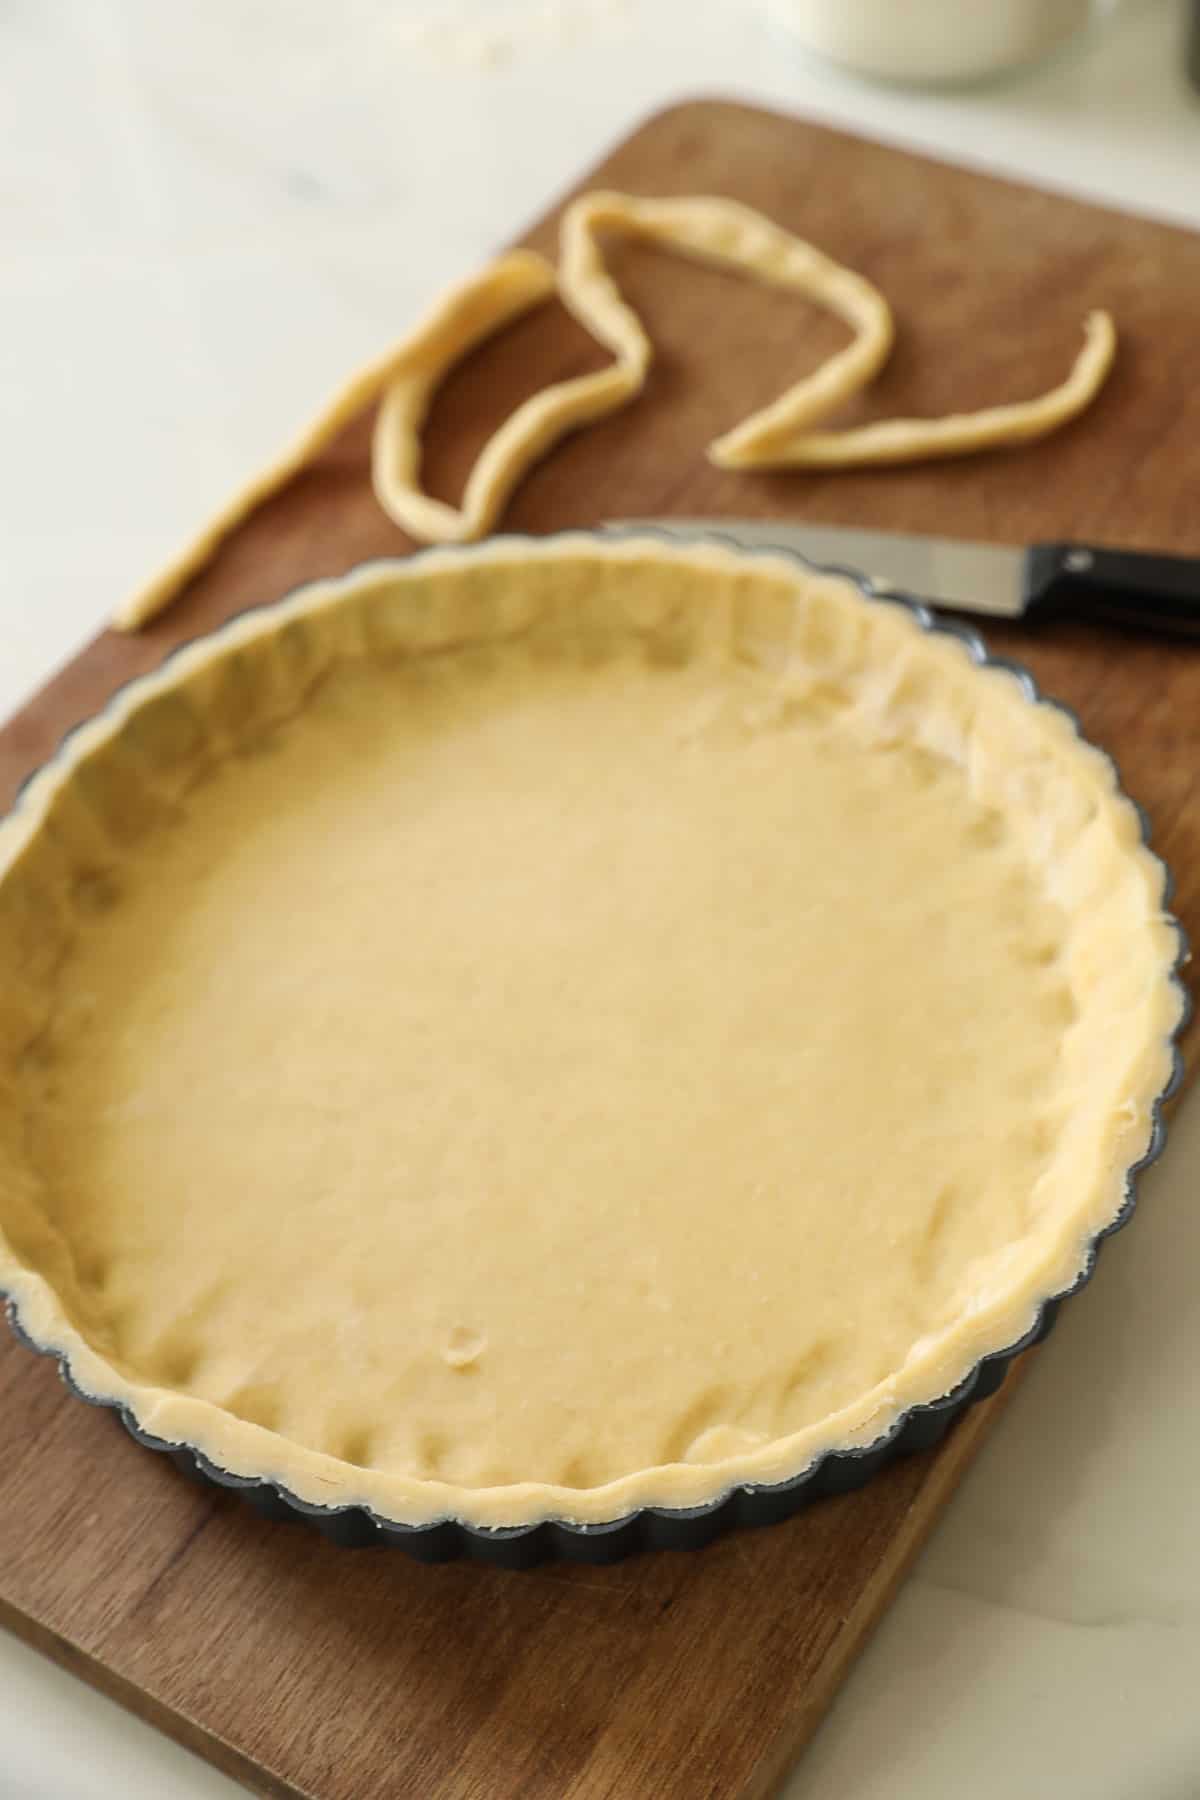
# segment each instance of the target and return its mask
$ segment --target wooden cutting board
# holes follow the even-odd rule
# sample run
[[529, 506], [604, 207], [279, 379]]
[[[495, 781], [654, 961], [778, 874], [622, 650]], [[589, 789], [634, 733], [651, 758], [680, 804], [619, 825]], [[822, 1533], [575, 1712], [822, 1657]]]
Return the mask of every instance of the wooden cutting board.
[[[523, 1577], [465, 1566], [421, 1567], [396, 1554], [339, 1552], [302, 1528], [267, 1526], [231, 1498], [196, 1489], [62, 1389], [51, 1367], [5, 1339], [0, 1346], [0, 1618], [16, 1632], [262, 1793], [336, 1800], [562, 1800], [747, 1799], [767, 1793], [797, 1754], [1011, 1388], [973, 1410], [937, 1451], [893, 1466], [864, 1491], [819, 1505], [780, 1528], [731, 1536], [698, 1555], [650, 1555], [608, 1569], [550, 1568]], [[805, 517], [1010, 540], [1074, 536], [1200, 553], [1200, 239], [739, 106], [703, 101], [655, 117], [586, 180], [649, 194], [723, 193], [750, 202], [877, 280], [895, 305], [902, 330], [894, 360], [858, 414], [937, 413], [1038, 392], [1066, 372], [1088, 307], [1110, 306], [1123, 330], [1119, 365], [1092, 413], [1061, 436], [1017, 454], [871, 474], [732, 476], [706, 465], [703, 445], [840, 341], [839, 329], [806, 306], [644, 250], [615, 252], [617, 271], [660, 346], [653, 378], [636, 406], [565, 445], [519, 491], [506, 523], [535, 533], [624, 514], [670, 512]], [[0, 799], [119, 683], [239, 607], [272, 599], [300, 581], [408, 547], [369, 495], [365, 419], [248, 523], [172, 612], [140, 639], [101, 636], [0, 734]], [[1177, 908], [1194, 934], [1200, 920], [1200, 649], [1066, 628], [994, 634], [1116, 754], [1179, 878]], [[602, 360], [563, 313], [548, 308], [473, 357], [448, 385], [433, 418], [428, 465], [435, 490], [455, 494], [481, 438], [522, 393]], [[523, 241], [551, 249], [553, 216]]]

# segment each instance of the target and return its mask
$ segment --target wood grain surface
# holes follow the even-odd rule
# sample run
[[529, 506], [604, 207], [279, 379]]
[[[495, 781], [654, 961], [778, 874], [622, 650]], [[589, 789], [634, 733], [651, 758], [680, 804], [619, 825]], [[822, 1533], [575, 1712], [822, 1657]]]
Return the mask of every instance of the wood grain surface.
[[[521, 1576], [463, 1566], [423, 1568], [396, 1554], [339, 1552], [302, 1528], [266, 1525], [231, 1498], [196, 1489], [62, 1389], [50, 1365], [0, 1341], [0, 1621], [263, 1794], [357, 1800], [409, 1795], [425, 1800], [747, 1799], [767, 1793], [797, 1754], [1015, 1381], [969, 1414], [937, 1451], [893, 1466], [861, 1492], [822, 1503], [782, 1527], [732, 1536], [697, 1554], [644, 1556], [610, 1569], [552, 1568]], [[1092, 412], [1061, 435], [1021, 452], [889, 472], [746, 476], [719, 472], [704, 461], [704, 444], [842, 341], [842, 329], [805, 304], [643, 249], [615, 248], [614, 266], [660, 348], [647, 392], [627, 411], [567, 443], [522, 486], [504, 523], [534, 533], [634, 513], [782, 515], [1019, 541], [1070, 536], [1200, 553], [1200, 239], [736, 105], [702, 100], [653, 118], [586, 180], [648, 194], [726, 193], [755, 205], [880, 283], [899, 315], [899, 346], [884, 376], [847, 417], [944, 412], [1037, 393], [1066, 373], [1088, 308], [1109, 306], [1122, 329], [1118, 367]], [[0, 800], [120, 683], [236, 609], [271, 600], [303, 580], [409, 547], [370, 498], [365, 419], [247, 523], [174, 609], [141, 638], [100, 637], [0, 734]], [[1114, 752], [1178, 877], [1177, 909], [1194, 934], [1200, 923], [1200, 649], [1064, 626], [991, 635], [1080, 713], [1086, 730]], [[582, 332], [552, 305], [475, 354], [448, 383], [431, 420], [428, 469], [435, 492], [453, 497], [483, 437], [522, 393], [602, 360]], [[550, 250], [553, 216], [523, 240]]]

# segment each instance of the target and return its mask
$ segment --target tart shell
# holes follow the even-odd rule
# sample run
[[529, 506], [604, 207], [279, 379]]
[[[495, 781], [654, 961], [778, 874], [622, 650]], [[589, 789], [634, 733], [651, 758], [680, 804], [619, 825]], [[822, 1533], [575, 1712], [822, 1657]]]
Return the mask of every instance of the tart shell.
[[[777, 1523], [814, 1499], [858, 1487], [894, 1456], [932, 1448], [971, 1404], [997, 1391], [1016, 1357], [1050, 1332], [1063, 1300], [1087, 1284], [1103, 1241], [1127, 1222], [1134, 1210], [1136, 1176], [1161, 1153], [1165, 1137], [1163, 1107], [1182, 1081], [1183, 1063], [1177, 1040], [1189, 1014], [1188, 998], [1178, 973], [1188, 951], [1181, 926], [1168, 917], [1178, 945], [1169, 978], [1180, 995], [1177, 1016], [1169, 1037], [1170, 1075], [1152, 1103], [1150, 1137], [1143, 1156], [1125, 1172], [1124, 1197], [1114, 1216], [1087, 1241], [1079, 1273], [1069, 1285], [1043, 1299], [1028, 1330], [1015, 1341], [982, 1357], [948, 1394], [902, 1411], [882, 1434], [866, 1444], [828, 1450], [794, 1477], [779, 1481], [739, 1481], [702, 1505], [643, 1505], [597, 1524], [552, 1516], [512, 1526], [491, 1526], [452, 1516], [417, 1524], [389, 1519], [362, 1504], [319, 1505], [293, 1492], [281, 1481], [222, 1469], [198, 1445], [164, 1439], [147, 1430], [123, 1396], [94, 1391], [73, 1372], [69, 1350], [12, 1291], [6, 1294], [10, 1319], [17, 1336], [34, 1351], [56, 1357], [66, 1384], [84, 1400], [114, 1409], [130, 1434], [145, 1447], [166, 1455], [190, 1478], [238, 1492], [265, 1518], [306, 1521], [342, 1547], [391, 1544], [426, 1562], [462, 1557], [509, 1567], [527, 1567], [547, 1559], [605, 1563], [646, 1548], [696, 1549], [731, 1527]], [[1028, 704], [1048, 707], [1027, 670], [989, 655], [976, 633], [938, 618], [916, 601], [877, 594], [870, 581], [846, 569], [815, 569], [785, 552], [761, 551], [746, 560], [784, 557], [811, 573], [849, 578], [873, 604], [904, 607], [923, 631], [957, 637], [976, 666], [1005, 669], [1017, 681]], [[105, 714], [128, 704], [151, 677], [140, 678], [113, 698]], [[72, 738], [67, 739], [44, 773], [70, 768]], [[585, 533], [550, 541], [580, 548], [597, 541]], [[1170, 904], [1170, 874], [1163, 867], [1163, 910]], [[714, 533], [702, 541], [714, 547], [735, 549]], [[1148, 845], [1148, 822], [1138, 808], [1143, 844]], [[506, 548], [519, 550], [522, 540], [502, 540]], [[216, 646], [235, 621], [209, 640]]]

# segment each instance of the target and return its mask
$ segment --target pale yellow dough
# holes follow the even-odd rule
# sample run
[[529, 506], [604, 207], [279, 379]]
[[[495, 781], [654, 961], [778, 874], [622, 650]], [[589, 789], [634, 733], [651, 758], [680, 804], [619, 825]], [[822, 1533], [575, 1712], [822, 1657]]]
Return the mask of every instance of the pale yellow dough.
[[937, 419], [901, 419], [873, 422], [862, 427], [832, 432], [810, 432], [777, 447], [774, 467], [856, 467], [956, 457], [994, 448], [1034, 441], [1059, 429], [1089, 406], [1108, 375], [1116, 352], [1116, 330], [1110, 315], [1097, 310], [1086, 317], [1084, 343], [1062, 384], [1036, 398]]
[[712, 460], [729, 467], [769, 466], [778, 447], [833, 410], [872, 379], [887, 359], [895, 333], [887, 301], [870, 283], [747, 206], [722, 198], [643, 199], [618, 193], [594, 192], [582, 196], [567, 209], [562, 224], [559, 283], [562, 299], [583, 325], [627, 362], [640, 347], [648, 365], [650, 347], [639, 321], [604, 266], [600, 233], [616, 232], [657, 242], [694, 260], [738, 271], [767, 284], [798, 292], [836, 312], [854, 331], [852, 343], [709, 447]]
[[[621, 407], [642, 389], [653, 358], [652, 341], [605, 266], [601, 235], [612, 231], [657, 242], [698, 261], [732, 269], [805, 295], [837, 313], [854, 332], [851, 343], [708, 447], [711, 461], [727, 469], [856, 466], [962, 455], [1045, 436], [1084, 410], [1102, 384], [1115, 354], [1116, 330], [1107, 312], [1088, 315], [1084, 348], [1064, 384], [1038, 398], [938, 420], [895, 419], [841, 432], [817, 433], [812, 428], [870, 382], [889, 356], [895, 332], [888, 302], [870, 282], [740, 202], [708, 196], [656, 200], [597, 190], [578, 197], [563, 213], [559, 270], [533, 251], [513, 250], [453, 289], [399, 345], [353, 379], [290, 450], [231, 501], [187, 550], [115, 613], [115, 629], [136, 630], [159, 614], [250, 511], [279, 488], [361, 410], [380, 397], [371, 450], [375, 497], [393, 520], [417, 540], [442, 543], [472, 542], [489, 533], [524, 474], [565, 436]], [[530, 396], [491, 436], [471, 470], [459, 508], [430, 496], [421, 485], [422, 429], [432, 398], [448, 372], [466, 351], [556, 291], [572, 314], [614, 357], [608, 368], [551, 385]]]
[[308, 1501], [367, 1503], [394, 1520], [609, 1519], [643, 1503], [700, 1503], [739, 1481], [793, 1476], [829, 1447], [866, 1442], [1027, 1330], [1040, 1302], [1075, 1279], [1089, 1238], [1121, 1205], [1125, 1170], [1145, 1148], [1180, 1006], [1159, 866], [1105, 760], [1004, 671], [977, 669], [957, 639], [923, 633], [907, 613], [773, 556], [572, 538], [438, 553], [315, 588], [233, 625], [134, 686], [40, 775], [0, 834], [0, 1276], [31, 1336], [64, 1353], [87, 1391], [127, 1403], [145, 1430], [196, 1445], [223, 1468], [279, 1480]]
[[[424, 344], [389, 381], [377, 417], [373, 447], [373, 479], [377, 497], [389, 516], [416, 537], [435, 542], [473, 541], [492, 528], [519, 479], [563, 436], [622, 406], [642, 389], [653, 357], [652, 342], [603, 262], [602, 234], [616, 232], [657, 242], [696, 260], [734, 269], [770, 284], [800, 292], [836, 311], [855, 331], [852, 343], [711, 447], [712, 458], [728, 466], [761, 466], [794, 442], [803, 426], [826, 415], [873, 377], [888, 356], [894, 333], [888, 305], [872, 285], [742, 204], [717, 198], [643, 199], [617, 193], [593, 191], [572, 202], [563, 216], [557, 286], [563, 304], [614, 358], [609, 368], [549, 386], [527, 399], [496, 432], [470, 472], [460, 509], [426, 495], [420, 484], [421, 427], [431, 398], [449, 366], [476, 340], [447, 331], [434, 352]], [[540, 266], [552, 290], [555, 274], [545, 262]]]
[[[280, 488], [393, 383], [417, 430], [432, 392], [449, 367], [483, 338], [550, 296], [556, 287], [552, 267], [534, 253], [517, 249], [493, 261], [485, 270], [450, 289], [404, 340], [353, 376], [291, 446], [231, 500], [180, 555], [117, 610], [111, 621], [114, 630], [137, 630], [164, 611], [184, 585], [203, 568], [238, 524]], [[411, 527], [417, 536], [457, 536], [446, 529], [436, 502], [425, 500], [434, 521], [433, 529], [423, 532], [419, 516]]]
[[[459, 509], [428, 495], [421, 486], [421, 430], [428, 407], [446, 372], [479, 337], [507, 322], [517, 311], [504, 304], [504, 284], [493, 283], [501, 264], [493, 264], [481, 279], [479, 293], [496, 301], [481, 308], [480, 329], [469, 334], [450, 326], [435, 346], [418, 345], [386, 386], [375, 424], [372, 455], [373, 482], [377, 499], [392, 519], [417, 539], [434, 542], [467, 542], [483, 537], [496, 521], [511, 492], [530, 467], [564, 435], [620, 406], [641, 384], [650, 355], [649, 343], [631, 344], [612, 367], [558, 383], [533, 394], [497, 429], [478, 457], [467, 480]], [[554, 267], [529, 252], [520, 253], [530, 273], [531, 304], [556, 291]]]

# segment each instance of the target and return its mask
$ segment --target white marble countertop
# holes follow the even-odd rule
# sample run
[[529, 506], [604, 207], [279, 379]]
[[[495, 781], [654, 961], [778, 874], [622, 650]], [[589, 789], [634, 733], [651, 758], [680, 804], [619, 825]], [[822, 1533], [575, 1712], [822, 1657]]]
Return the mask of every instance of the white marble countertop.
[[[741, 94], [977, 164], [1200, 226], [1200, 107], [1180, 75], [1180, 11], [1167, 0], [1131, 0], [1101, 30], [1038, 72], [987, 92], [938, 98], [874, 89], [805, 61], [753, 0], [339, 0], [211, 0], [204, 8], [143, 0], [6, 0], [0, 7], [0, 106], [6, 149], [0, 188], [0, 381], [6, 428], [0, 436], [0, 715], [12, 709], [236, 484], [280, 445], [349, 369], [393, 339], [446, 280], [470, 268], [648, 110], [697, 91]], [[940, 1800], [1050, 1794], [1105, 1800], [1186, 1800], [1200, 1792], [1200, 1546], [1193, 1497], [1200, 1483], [1200, 1440], [1191, 1428], [1192, 1371], [1200, 1364], [1200, 1212], [1193, 1199], [1200, 1154], [1200, 1098], [1182, 1111], [1168, 1158], [1147, 1181], [1136, 1227], [1109, 1249], [1093, 1287], [1071, 1306], [786, 1790], [789, 1800]], [[104, 1800], [232, 1795], [231, 1783], [0, 1634], [0, 1795], [18, 1800]], [[63, 531], [62, 483], [71, 486], [73, 527]]]

